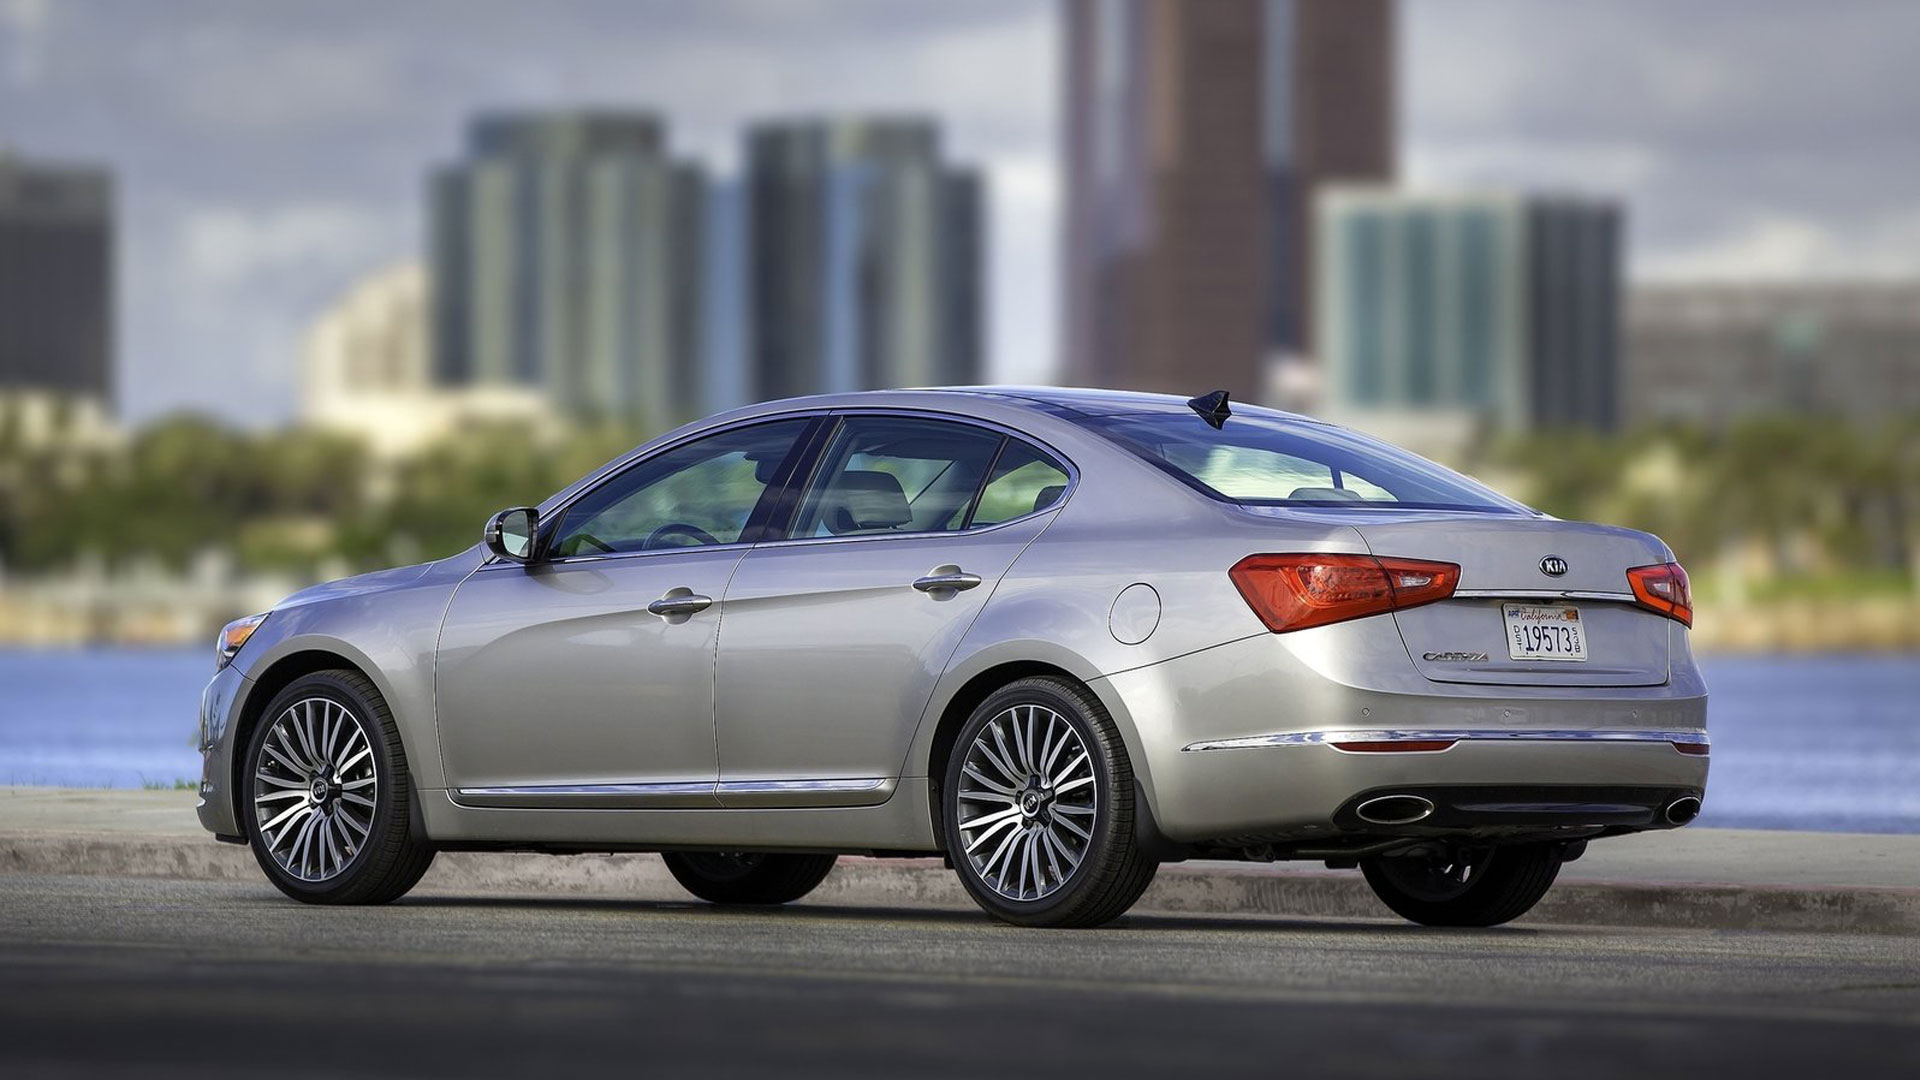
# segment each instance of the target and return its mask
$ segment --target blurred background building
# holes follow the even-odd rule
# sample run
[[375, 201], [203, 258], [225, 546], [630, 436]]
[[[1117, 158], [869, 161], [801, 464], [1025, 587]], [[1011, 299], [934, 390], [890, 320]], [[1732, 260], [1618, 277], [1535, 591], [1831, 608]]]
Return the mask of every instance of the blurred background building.
[[97, 442], [111, 436], [114, 395], [113, 318], [114, 245], [113, 182], [105, 168], [29, 161], [0, 145], [0, 439], [35, 447], [58, 441]]
[[471, 126], [468, 160], [439, 170], [431, 180], [431, 254], [434, 282], [434, 370], [438, 381], [451, 386], [501, 384], [540, 388], [571, 414], [629, 421], [651, 431], [685, 421], [700, 410], [705, 240], [705, 179], [702, 169], [668, 154], [664, 122], [648, 112], [592, 112], [483, 116]]
[[759, 399], [885, 387], [978, 383], [982, 376], [984, 198], [978, 174], [943, 160], [937, 124], [925, 119], [872, 118], [770, 122], [754, 125], [747, 134], [745, 175], [750, 229], [748, 283], [752, 396]]
[[661, 430], [712, 411], [766, 398], [890, 386], [979, 382], [983, 373], [985, 194], [979, 174], [944, 159], [937, 122], [922, 118], [829, 118], [755, 123], [744, 134], [741, 176], [719, 177], [666, 151], [665, 122], [650, 113], [598, 112], [484, 116], [472, 125], [468, 160], [436, 172], [430, 186], [433, 381], [444, 387], [519, 387], [537, 390], [567, 415]]
[[397, 459], [449, 438], [472, 422], [507, 420], [539, 426], [552, 422], [548, 397], [535, 388], [504, 380], [447, 387], [434, 380], [428, 325], [431, 302], [427, 271], [419, 261], [409, 260], [369, 273], [312, 323], [303, 339], [301, 420], [318, 428], [349, 436], [381, 459]]
[[1607, 431], [1616, 425], [1619, 358], [1620, 207], [1608, 201], [1489, 193], [1436, 194], [1356, 187], [1325, 190], [1318, 205], [1317, 352], [1324, 369], [1322, 411], [1335, 418], [1428, 448], [1463, 447], [1485, 429], [1521, 431], [1578, 427]]
[[1242, 399], [1267, 398], [1271, 368], [1302, 357], [1311, 344], [1312, 201], [1327, 181], [1390, 181], [1395, 176], [1395, 9], [1390, 0], [1063, 0], [1065, 157], [1064, 356], [1068, 382], [1194, 393], [1224, 387]]
[[1920, 284], [1909, 282], [1796, 282], [1788, 283], [1666, 283], [1637, 285], [1628, 291], [1625, 320], [1625, 410], [1634, 423], [1691, 419], [1719, 427], [1738, 418], [1781, 413], [1807, 413], [1863, 421], [1920, 410]]

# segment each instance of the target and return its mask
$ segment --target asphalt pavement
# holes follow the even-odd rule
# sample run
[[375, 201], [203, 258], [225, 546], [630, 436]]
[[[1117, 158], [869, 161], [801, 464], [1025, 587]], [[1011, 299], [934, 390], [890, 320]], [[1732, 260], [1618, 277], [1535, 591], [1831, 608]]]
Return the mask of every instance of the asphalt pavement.
[[1487, 931], [1434, 931], [1389, 920], [1137, 914], [1099, 931], [1041, 931], [1003, 927], [966, 908], [884, 909], [804, 903], [777, 910], [724, 910], [689, 902], [424, 890], [383, 908], [309, 908], [286, 900], [264, 883], [0, 874], [0, 1075], [556, 1076], [611, 1069], [642, 1076], [1061, 1076], [1217, 1074], [1571, 1078], [1630, 1076], [1920, 1076], [1920, 937], [1516, 925]]

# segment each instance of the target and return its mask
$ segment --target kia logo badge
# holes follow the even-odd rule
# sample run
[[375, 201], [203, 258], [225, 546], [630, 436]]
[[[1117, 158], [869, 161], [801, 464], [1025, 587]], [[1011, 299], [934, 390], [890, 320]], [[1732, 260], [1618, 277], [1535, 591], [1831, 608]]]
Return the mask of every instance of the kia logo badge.
[[1565, 575], [1569, 568], [1567, 561], [1562, 557], [1555, 555], [1549, 555], [1540, 560], [1539, 567], [1545, 575], [1557, 577]]

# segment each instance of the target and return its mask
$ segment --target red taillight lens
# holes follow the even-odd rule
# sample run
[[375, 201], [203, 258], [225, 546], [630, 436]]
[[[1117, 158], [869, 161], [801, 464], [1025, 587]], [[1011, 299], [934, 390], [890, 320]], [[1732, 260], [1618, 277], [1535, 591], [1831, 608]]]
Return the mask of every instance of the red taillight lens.
[[1459, 566], [1450, 563], [1344, 554], [1261, 554], [1244, 558], [1230, 570], [1230, 578], [1254, 612], [1272, 632], [1279, 633], [1319, 626], [1434, 602], [1451, 596], [1459, 580]]
[[1693, 620], [1693, 604], [1688, 576], [1679, 563], [1665, 563], [1628, 569], [1627, 575], [1633, 595], [1641, 606], [1672, 618], [1690, 627]]

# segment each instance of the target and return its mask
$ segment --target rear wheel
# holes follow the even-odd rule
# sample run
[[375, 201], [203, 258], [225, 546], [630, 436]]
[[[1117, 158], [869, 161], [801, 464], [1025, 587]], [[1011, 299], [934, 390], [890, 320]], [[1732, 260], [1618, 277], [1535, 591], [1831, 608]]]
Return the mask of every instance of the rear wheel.
[[241, 786], [243, 827], [257, 861], [274, 885], [291, 898], [314, 904], [378, 904], [398, 898], [419, 882], [434, 858], [433, 848], [410, 832], [412, 793], [404, 751], [389, 709], [371, 681], [355, 670], [318, 671], [296, 679], [273, 697], [249, 741]]
[[675, 852], [662, 855], [666, 866], [680, 884], [696, 897], [716, 904], [777, 905], [800, 899], [819, 885], [835, 867], [836, 855], [761, 853]]
[[1105, 924], [1126, 912], [1152, 881], [1158, 864], [1142, 852], [1135, 838], [1134, 780], [1127, 754], [1110, 717], [1097, 698], [1082, 686], [1056, 677], [1032, 677], [1011, 683], [983, 701], [959, 733], [947, 766], [941, 803], [946, 849], [965, 888], [981, 907], [1003, 921], [1027, 926], [1080, 927]]
[[1492, 847], [1460, 847], [1439, 855], [1413, 854], [1362, 859], [1361, 869], [1376, 895], [1394, 912], [1415, 923], [1439, 927], [1489, 927], [1512, 921], [1533, 908], [1552, 886], [1562, 862], [1560, 845], [1540, 843]]

